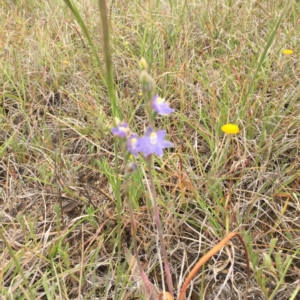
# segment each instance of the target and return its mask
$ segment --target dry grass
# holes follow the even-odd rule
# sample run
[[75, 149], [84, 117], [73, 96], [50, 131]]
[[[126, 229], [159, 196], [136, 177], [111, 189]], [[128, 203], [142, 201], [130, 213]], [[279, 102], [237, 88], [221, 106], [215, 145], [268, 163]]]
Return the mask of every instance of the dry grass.
[[[166, 128], [176, 147], [155, 161], [157, 187], [165, 237], [177, 296], [185, 277], [199, 258], [230, 231], [239, 231], [244, 236], [251, 259], [251, 280], [246, 299], [289, 299], [296, 288], [300, 270], [299, 247], [300, 171], [299, 64], [299, 2], [291, 1], [260, 68], [256, 68], [283, 8], [281, 1], [185, 1], [115, 1], [109, 3], [112, 55], [119, 106], [124, 117], [137, 132], [142, 134], [145, 126], [144, 103], [139, 95], [138, 60], [143, 55], [149, 62], [159, 93], [169, 100], [177, 114], [167, 119], [158, 119], [157, 126]], [[0, 299], [141, 299], [137, 275], [128, 266], [125, 254], [131, 248], [130, 219], [125, 201], [118, 218], [112, 177], [114, 170], [113, 138], [110, 133], [112, 113], [102, 75], [80, 28], [65, 5], [59, 0], [41, 4], [32, 0], [16, 4], [7, 0], [0, 9], [1, 43], [0, 67], [1, 71], [0, 176], [0, 233]], [[233, 242], [209, 262], [194, 281], [186, 299], [241, 299], [246, 292], [247, 276], [244, 254], [238, 243]], [[162, 276], [159, 266], [148, 191], [143, 179], [144, 164], [141, 160], [139, 169], [132, 181], [141, 261], [156, 290], [162, 290]], [[97, 4], [79, 0], [78, 7], [102, 59], [101, 29]], [[242, 131], [230, 140], [219, 129], [228, 121], [237, 123]], [[295, 49], [292, 56], [281, 55], [284, 48]], [[118, 246], [123, 256], [118, 255]]]

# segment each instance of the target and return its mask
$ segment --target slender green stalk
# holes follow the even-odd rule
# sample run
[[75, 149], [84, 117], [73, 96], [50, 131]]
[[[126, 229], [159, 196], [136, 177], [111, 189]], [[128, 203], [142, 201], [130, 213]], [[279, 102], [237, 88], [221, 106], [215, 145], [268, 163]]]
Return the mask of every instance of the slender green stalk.
[[125, 191], [128, 204], [131, 222], [132, 240], [133, 240], [134, 252], [136, 261], [141, 275], [147, 290], [149, 294], [151, 300], [152, 288], [149, 279], [145, 272], [143, 268], [138, 254], [137, 239], [136, 237], [137, 229], [136, 221], [134, 217], [133, 208], [130, 195], [130, 189], [128, 180], [129, 178], [128, 174], [125, 179], [124, 186]]
[[169, 293], [173, 296], [173, 287], [172, 278], [170, 270], [169, 262], [168, 262], [166, 249], [163, 237], [162, 228], [160, 218], [159, 211], [156, 199], [156, 193], [154, 180], [152, 172], [153, 172], [152, 163], [152, 155], [150, 155], [146, 158], [148, 167], [149, 173], [150, 188], [153, 206], [153, 210], [154, 220], [156, 225], [158, 236], [160, 243], [161, 251], [164, 263], [165, 270], [168, 288]]
[[103, 77], [103, 73], [102, 66], [98, 53], [86, 26], [77, 8], [73, 2], [72, 0], [64, 0], [65, 3], [71, 11], [76, 20], [79, 24], [83, 32], [85, 37], [88, 41], [88, 43], [97, 62], [97, 65], [100, 71], [100, 76], [105, 85], [107, 85], [105, 78]]
[[[111, 56], [109, 36], [109, 27], [107, 15], [107, 6], [105, 0], [99, 0], [98, 4], [99, 4], [100, 13], [102, 24], [103, 43], [104, 47], [103, 49], [104, 53], [105, 60], [106, 74], [106, 80], [109, 97], [112, 109], [112, 114], [114, 118], [118, 117], [118, 112], [116, 95], [113, 74], [113, 70]], [[115, 194], [117, 206], [118, 224], [118, 233], [117, 237], [118, 245], [118, 263], [121, 263], [121, 227], [122, 223], [121, 216], [122, 204], [121, 200], [120, 191], [121, 184], [119, 176], [118, 143], [119, 144], [116, 138], [114, 143], [115, 163]]]
[[[149, 173], [150, 189], [150, 193], [153, 206], [153, 213], [154, 221], [156, 225], [158, 240], [160, 243], [161, 251], [164, 263], [165, 270], [168, 288], [169, 293], [173, 296], [173, 286], [169, 263], [168, 262], [166, 249], [163, 237], [162, 229], [159, 212], [158, 205], [156, 199], [156, 192], [153, 174], [153, 161], [151, 153], [150, 155], [146, 157]], [[154, 80], [149, 74], [147, 70], [148, 66], [147, 62], [142, 58], [140, 61], [140, 69], [141, 67], [140, 80], [142, 90], [146, 103], [146, 110], [150, 126], [154, 128], [155, 121], [154, 123], [155, 116], [153, 113], [152, 105], [151, 102], [154, 94], [155, 84]], [[165, 289], [164, 285], [164, 281], [162, 279], [163, 288]]]
[[113, 117], [118, 117], [118, 112], [116, 95], [114, 83], [113, 69], [112, 64], [110, 47], [109, 34], [109, 27], [107, 15], [107, 8], [106, 1], [104, 0], [99, 0], [100, 15], [101, 17], [102, 25], [103, 43], [104, 47], [103, 50], [105, 59], [106, 73], [106, 81], [109, 95], [110, 103], [111, 101], [112, 113]]

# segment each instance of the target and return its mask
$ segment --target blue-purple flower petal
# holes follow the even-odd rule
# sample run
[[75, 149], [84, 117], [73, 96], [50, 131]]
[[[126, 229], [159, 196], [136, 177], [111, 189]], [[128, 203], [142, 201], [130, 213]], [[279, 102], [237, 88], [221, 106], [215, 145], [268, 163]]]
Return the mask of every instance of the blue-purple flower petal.
[[165, 99], [160, 97], [157, 95], [155, 95], [152, 100], [152, 107], [159, 115], [166, 116], [174, 112], [174, 109], [170, 108], [169, 105], [171, 105], [167, 102], [165, 102]]
[[122, 122], [116, 127], [111, 129], [111, 131], [113, 135], [118, 137], [121, 138], [125, 138], [129, 132], [130, 131], [127, 123], [123, 122]]
[[163, 149], [174, 146], [172, 145], [174, 144], [170, 142], [165, 140], [166, 131], [164, 130], [160, 130], [156, 132], [154, 130], [152, 127], [148, 127], [146, 131], [145, 136], [139, 139], [138, 146], [138, 151], [142, 152], [146, 158], [149, 154], [155, 154], [161, 157], [163, 154]]
[[130, 135], [127, 140], [127, 149], [132, 155], [137, 156], [138, 156], [139, 149], [138, 144], [139, 146], [139, 138], [137, 134], [135, 133], [134, 133]]

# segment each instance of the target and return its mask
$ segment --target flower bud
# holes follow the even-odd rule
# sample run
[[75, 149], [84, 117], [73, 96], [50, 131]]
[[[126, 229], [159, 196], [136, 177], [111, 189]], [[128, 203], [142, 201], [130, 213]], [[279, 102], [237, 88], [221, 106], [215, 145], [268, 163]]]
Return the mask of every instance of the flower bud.
[[119, 126], [119, 125], [121, 122], [119, 118], [117, 117], [115, 117], [114, 120], [115, 123], [113, 123], [117, 126]]
[[154, 79], [150, 76], [146, 70], [142, 70], [140, 74], [140, 82], [142, 87], [142, 91], [145, 92], [149, 92], [153, 91], [155, 84]]
[[141, 70], [148, 70], [148, 65], [146, 59], [143, 57], [142, 57], [139, 62], [139, 66]]

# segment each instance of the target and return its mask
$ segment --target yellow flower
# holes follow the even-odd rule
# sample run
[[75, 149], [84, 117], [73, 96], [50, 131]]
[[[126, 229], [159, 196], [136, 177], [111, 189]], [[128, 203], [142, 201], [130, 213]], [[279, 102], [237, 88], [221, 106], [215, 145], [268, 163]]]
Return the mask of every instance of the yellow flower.
[[141, 70], [147, 70], [148, 69], [148, 65], [146, 59], [143, 57], [142, 57], [139, 62], [139, 66]]
[[293, 50], [289, 49], [285, 49], [281, 52], [285, 55], [289, 55], [293, 54]]
[[233, 124], [226, 124], [224, 125], [223, 125], [221, 129], [222, 129], [222, 131], [228, 134], [237, 134], [239, 131], [239, 129], [237, 125]]

